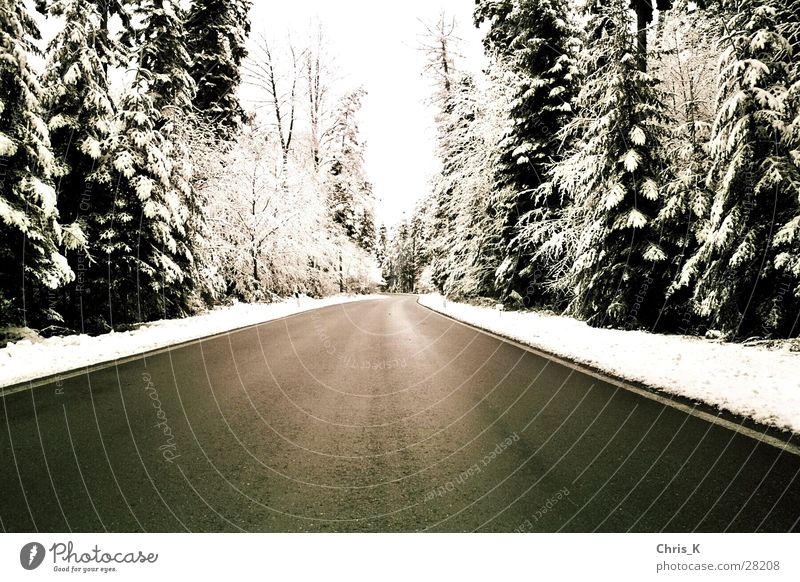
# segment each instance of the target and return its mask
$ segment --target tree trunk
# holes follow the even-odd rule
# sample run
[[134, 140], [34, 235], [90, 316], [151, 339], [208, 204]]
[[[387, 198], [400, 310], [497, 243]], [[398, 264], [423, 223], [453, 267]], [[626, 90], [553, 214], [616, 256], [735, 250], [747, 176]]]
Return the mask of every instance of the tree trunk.
[[343, 264], [342, 253], [340, 249], [339, 254], [339, 289], [340, 293], [344, 293], [344, 287], [343, 268]]
[[651, 0], [635, 0], [635, 4], [634, 8], [637, 16], [637, 37], [638, 63], [640, 71], [646, 71], [647, 65], [647, 28], [653, 17], [653, 8]]

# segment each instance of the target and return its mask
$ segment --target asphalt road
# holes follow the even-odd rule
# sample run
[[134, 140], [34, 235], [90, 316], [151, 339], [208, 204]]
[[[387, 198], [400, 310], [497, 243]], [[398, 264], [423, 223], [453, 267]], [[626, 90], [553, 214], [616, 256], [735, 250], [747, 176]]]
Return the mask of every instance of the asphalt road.
[[800, 514], [800, 457], [548, 360], [427, 310], [409, 295], [324, 308], [224, 335], [4, 397], [0, 435], [0, 524], [4, 531], [505, 531], [797, 531]]

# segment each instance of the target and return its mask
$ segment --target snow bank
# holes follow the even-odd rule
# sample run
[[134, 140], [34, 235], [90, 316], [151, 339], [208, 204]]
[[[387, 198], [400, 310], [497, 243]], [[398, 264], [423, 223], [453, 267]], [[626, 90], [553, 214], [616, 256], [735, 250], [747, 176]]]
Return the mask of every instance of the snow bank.
[[339, 295], [322, 299], [299, 298], [273, 304], [237, 304], [230, 307], [219, 308], [200, 315], [181, 319], [155, 321], [144, 324], [136, 330], [104, 334], [99, 336], [77, 335], [60, 337], [24, 339], [0, 349], [0, 387], [6, 386], [122, 358], [250, 325], [261, 323], [297, 313], [326, 306], [368, 299], [379, 299], [382, 295], [367, 295], [349, 296]]
[[630, 331], [593, 328], [573, 318], [529, 312], [511, 312], [450, 302], [438, 295], [422, 295], [419, 300], [421, 304], [454, 318], [556, 355], [662, 391], [704, 402], [773, 426], [800, 433], [800, 354], [784, 349], [777, 350], [711, 341], [696, 337], [661, 335], [640, 331]]

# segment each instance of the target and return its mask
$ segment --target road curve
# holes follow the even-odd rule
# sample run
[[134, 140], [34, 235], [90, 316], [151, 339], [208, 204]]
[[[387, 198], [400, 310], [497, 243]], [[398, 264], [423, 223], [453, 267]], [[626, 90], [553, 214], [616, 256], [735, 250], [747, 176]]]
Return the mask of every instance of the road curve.
[[3, 531], [83, 532], [286, 531], [797, 531], [800, 517], [800, 457], [584, 374], [458, 323], [417, 305], [415, 296], [395, 297], [332, 306], [204, 340], [4, 397], [0, 441], [0, 525]]

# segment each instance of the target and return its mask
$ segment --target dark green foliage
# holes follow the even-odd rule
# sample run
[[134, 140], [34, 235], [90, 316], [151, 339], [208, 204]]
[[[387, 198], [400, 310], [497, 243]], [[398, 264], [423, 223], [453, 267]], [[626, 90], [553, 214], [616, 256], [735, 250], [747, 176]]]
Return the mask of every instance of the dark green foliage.
[[627, 25], [627, 0], [614, 0], [593, 6], [588, 35], [595, 41], [584, 50], [582, 60], [586, 77], [577, 100], [579, 114], [566, 130], [575, 139], [570, 156], [556, 167], [555, 173], [562, 189], [572, 193], [575, 236], [574, 262], [568, 273], [566, 284], [574, 291], [569, 311], [593, 325], [623, 327], [649, 325], [654, 321], [657, 301], [639, 299], [645, 295], [664, 294], [663, 270], [660, 266], [672, 253], [652, 224], [664, 204], [663, 176], [668, 163], [664, 149], [666, 119], [656, 81], [639, 68], [635, 34]]
[[187, 45], [189, 53], [192, 57], [191, 75], [197, 85], [193, 103], [199, 112], [228, 134], [239, 127], [243, 120], [244, 115], [236, 93], [241, 80], [240, 67], [247, 54], [245, 43], [250, 32], [249, 11], [252, 4], [249, 0], [194, 0], [186, 21]]
[[535, 303], [540, 304], [545, 300], [539, 281], [535, 281], [534, 272], [548, 268], [533, 258], [535, 249], [517, 236], [520, 223], [531, 220], [546, 221], [563, 206], [563, 195], [553, 189], [539, 190], [540, 186], [549, 181], [548, 173], [551, 165], [559, 159], [559, 133], [572, 116], [572, 103], [579, 78], [575, 61], [577, 33], [572, 24], [569, 3], [565, 0], [478, 0], [475, 12], [475, 23], [489, 22], [489, 28], [484, 42], [487, 52], [499, 63], [511, 71], [512, 88], [507, 127], [499, 144], [499, 157], [495, 175], [493, 214], [503, 224], [502, 236], [506, 257], [497, 272], [496, 293], [503, 297], [513, 291], [535, 297]]
[[191, 235], [186, 228], [194, 205], [177, 125], [183, 122], [191, 107], [194, 85], [187, 68], [189, 58], [186, 48], [182, 12], [178, 3], [165, 0], [149, 0], [137, 7], [143, 23], [134, 36], [138, 65], [133, 83], [124, 96], [119, 107], [119, 131], [113, 134], [104, 146], [107, 155], [103, 158], [98, 178], [102, 184], [113, 189], [113, 205], [110, 212], [99, 217], [98, 261], [107, 271], [106, 281], [108, 325], [184, 314], [195, 287], [190, 278], [193, 267]]
[[109, 186], [97, 180], [98, 161], [108, 153], [103, 146], [111, 136], [116, 111], [109, 89], [108, 70], [126, 62], [126, 50], [111, 37], [108, 28], [109, 19], [117, 15], [124, 23], [129, 21], [127, 11], [121, 4], [94, 0], [57, 0], [49, 3], [48, 15], [63, 18], [64, 26], [50, 43], [43, 81], [47, 88], [45, 100], [53, 150], [56, 158], [56, 185], [61, 222], [75, 224], [75, 232], [82, 232], [85, 244], [67, 255], [71, 268], [76, 274], [76, 280], [58, 292], [59, 309], [67, 325], [75, 329], [85, 330], [85, 320], [96, 314], [95, 309], [104, 303], [92, 295], [103, 297], [106, 288], [102, 282], [100, 292], [87, 282], [93, 278], [100, 278], [96, 272], [98, 249], [98, 221], [111, 210], [111, 192]]
[[56, 205], [56, 195], [51, 178], [54, 170], [54, 161], [47, 127], [43, 119], [42, 90], [27, 59], [37, 51], [34, 41], [39, 38], [39, 30], [22, 1], [0, 3], [0, 319], [4, 324], [31, 325], [59, 318], [51, 309], [51, 292], [74, 277], [59, 249], [65, 237], [70, 244], [80, 241], [80, 233], [69, 230], [65, 232], [59, 223]]
[[707, 319], [709, 325], [733, 337], [752, 335], [796, 335], [800, 293], [800, 171], [797, 164], [796, 97], [797, 70], [792, 44], [780, 32], [779, 11], [770, 3], [744, 1], [731, 2], [726, 30], [730, 32], [722, 39], [723, 55], [718, 84], [717, 114], [710, 142], [713, 161], [708, 181], [714, 196], [707, 225], [699, 249], [684, 266], [679, 285], [690, 285], [696, 313]]

